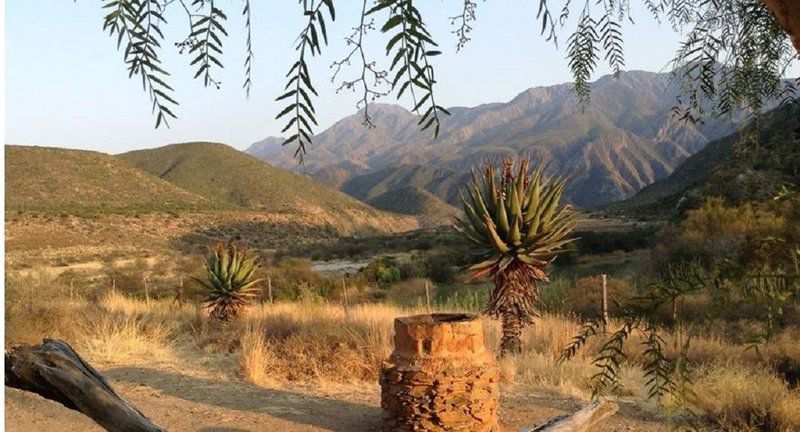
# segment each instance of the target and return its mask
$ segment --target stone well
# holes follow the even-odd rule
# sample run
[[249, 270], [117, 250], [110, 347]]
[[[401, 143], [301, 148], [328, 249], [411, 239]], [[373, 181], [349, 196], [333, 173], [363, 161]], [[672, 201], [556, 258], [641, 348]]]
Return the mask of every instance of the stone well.
[[427, 314], [394, 319], [394, 350], [388, 360], [383, 363], [380, 378], [382, 392], [381, 403], [384, 413], [384, 431], [499, 431], [497, 416], [499, 391], [497, 363], [493, 355], [485, 349], [481, 319], [474, 315], [464, 314]]

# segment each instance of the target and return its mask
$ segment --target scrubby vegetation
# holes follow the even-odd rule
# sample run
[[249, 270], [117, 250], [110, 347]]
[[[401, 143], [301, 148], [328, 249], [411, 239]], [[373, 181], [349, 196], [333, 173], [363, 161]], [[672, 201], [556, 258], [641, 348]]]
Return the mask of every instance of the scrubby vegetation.
[[[173, 362], [265, 386], [275, 386], [285, 382], [307, 383], [316, 385], [375, 383], [379, 364], [391, 350], [392, 319], [397, 316], [425, 312], [425, 307], [402, 307], [384, 303], [367, 302], [345, 309], [335, 301], [286, 301], [253, 306], [229, 325], [217, 325], [193, 302], [180, 305], [167, 297], [148, 301], [128, 295], [96, 292], [70, 300], [67, 290], [54, 283], [56, 296], [32, 288], [27, 281], [9, 280], [10, 295], [6, 307], [7, 341], [35, 342], [45, 335], [65, 338], [91, 361], [103, 364], [153, 364]], [[795, 342], [799, 335], [797, 329], [785, 328], [755, 351], [711, 331], [693, 338], [689, 359], [699, 367], [694, 370], [698, 403], [707, 422], [728, 430], [759, 430], [790, 431], [799, 428], [797, 382], [786, 379], [784, 372], [800, 365], [800, 353]], [[597, 341], [586, 345], [570, 361], [558, 363], [561, 350], [581, 327], [578, 321], [560, 314], [546, 313], [523, 332], [524, 348], [521, 354], [506, 358], [500, 366], [506, 389], [533, 390], [582, 399], [591, 397], [594, 353], [600, 348]], [[644, 402], [647, 390], [642, 381], [644, 364], [633, 360], [622, 367], [620, 384], [614, 394], [639, 400], [643, 408], [658, 418], [664, 415], [661, 409]], [[670, 355], [677, 355], [686, 329], [660, 330]], [[480, 304], [470, 307], [451, 299], [436, 302], [435, 310], [479, 310]], [[497, 322], [486, 320], [485, 325], [489, 346], [497, 348], [501, 331]], [[626, 341], [625, 348], [632, 359], [642, 358], [644, 348], [638, 336]], [[612, 329], [620, 324], [612, 320]]]
[[[722, 199], [709, 199], [678, 223], [579, 231], [572, 248], [556, 257], [547, 283], [541, 285], [538, 308], [542, 315], [523, 331], [521, 353], [505, 358], [501, 364], [506, 391], [536, 391], [584, 399], [600, 394], [626, 398], [661, 423], [693, 424], [710, 430], [787, 432], [799, 429], [800, 387], [800, 291], [798, 281], [800, 230], [797, 195], [788, 190], [770, 201], [730, 203]], [[471, 281], [464, 270], [473, 257], [463, 241], [449, 231], [437, 230], [393, 237], [347, 238], [332, 242], [279, 250], [251, 249], [264, 264], [251, 277], [264, 280], [258, 293], [236, 318], [224, 325], [208, 318], [210, 312], [202, 307], [209, 291], [191, 279], [206, 277], [201, 248], [151, 251], [121, 250], [114, 254], [91, 255], [91, 264], [59, 252], [18, 257], [6, 278], [6, 344], [37, 341], [43, 336], [63, 338], [100, 365], [170, 362], [264, 386], [279, 386], [285, 383], [374, 384], [380, 362], [391, 349], [392, 320], [395, 316], [432, 311], [484, 311], [494, 284], [485, 278]], [[610, 321], [603, 330], [600, 274], [606, 274]], [[499, 348], [502, 332], [497, 322], [485, 321], [486, 332], [493, 349]], [[581, 333], [588, 337], [564, 360], [564, 349]], [[652, 376], [664, 390], [653, 394]], [[621, 357], [602, 357], [618, 349]]]
[[[599, 341], [602, 345], [594, 360], [598, 372], [592, 378], [594, 394], [613, 392], [619, 385], [622, 368], [625, 364], [643, 362], [645, 379], [650, 397], [657, 400], [668, 395], [676, 401], [681, 425], [697, 428], [703, 423], [715, 423], [727, 430], [792, 430], [795, 426], [777, 420], [775, 410], [784, 403], [774, 400], [765, 404], [738, 393], [736, 404], [742, 404], [732, 416], [736, 420], [716, 418], [713, 400], [696, 396], [703, 386], [714, 388], [736, 387], [741, 378], [735, 377], [725, 383], [712, 371], [710, 377], [698, 371], [709, 366], [695, 357], [697, 338], [712, 332], [724, 340], [745, 346], [763, 355], [761, 349], [788, 332], [796, 332], [800, 326], [797, 316], [800, 303], [800, 245], [798, 233], [798, 195], [787, 189], [769, 202], [748, 201], [737, 205], [727, 205], [722, 198], [709, 198], [699, 209], [689, 211], [682, 222], [664, 230], [662, 239], [654, 249], [650, 266], [654, 273], [650, 282], [635, 291], [619, 304], [617, 312], [621, 325], [609, 332], [601, 331], [602, 320], [598, 317], [590, 317], [565, 351], [562, 359], [569, 359], [590, 340]], [[778, 382], [780, 388], [796, 384], [795, 370], [782, 366], [785, 359], [770, 366], [778, 377], [765, 383]], [[665, 328], [683, 333], [677, 352], [669, 352], [668, 344], [660, 334]], [[634, 337], [644, 339], [643, 343], [647, 348], [643, 356], [634, 356], [625, 350], [627, 341]], [[796, 394], [787, 390], [786, 394], [793, 395], [792, 404], [797, 404]]]

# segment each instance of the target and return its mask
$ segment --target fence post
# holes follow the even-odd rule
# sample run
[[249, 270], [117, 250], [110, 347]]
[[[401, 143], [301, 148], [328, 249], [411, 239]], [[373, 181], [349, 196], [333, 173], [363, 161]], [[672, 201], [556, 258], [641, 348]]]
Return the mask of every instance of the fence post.
[[271, 277], [269, 277], [267, 278], [268, 286], [268, 296], [270, 304], [271, 306], [273, 303], [273, 294], [272, 290]]
[[116, 285], [115, 277], [112, 277], [112, 295], [116, 294], [115, 293], [115, 289]]
[[427, 279], [424, 283], [426, 298], [427, 310], [429, 314], [431, 311], [431, 303], [429, 285]]
[[349, 305], [347, 293], [347, 288], [345, 280], [344, 274], [342, 274], [341, 279], [342, 282], [343, 296], [345, 313], [347, 314], [348, 312]]
[[607, 277], [606, 273], [601, 275], [602, 281], [602, 308], [603, 316], [604, 332], [609, 322], [608, 308], [607, 297]]
[[148, 306], [150, 304], [149, 289], [146, 276], [144, 274], [142, 277], [143, 279], [145, 291], [145, 295], [146, 303]]
[[183, 276], [179, 276], [179, 284], [176, 290], [176, 297], [174, 302], [172, 303], [177, 303], [179, 307], [183, 305], [184, 297], [184, 281]]

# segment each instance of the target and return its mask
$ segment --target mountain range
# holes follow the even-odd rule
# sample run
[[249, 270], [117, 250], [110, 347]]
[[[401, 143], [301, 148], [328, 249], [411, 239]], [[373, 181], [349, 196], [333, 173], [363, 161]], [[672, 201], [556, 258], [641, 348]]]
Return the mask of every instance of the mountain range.
[[800, 104], [795, 104], [775, 109], [746, 124], [735, 133], [709, 143], [700, 151], [686, 160], [667, 177], [644, 188], [634, 196], [626, 200], [608, 205], [603, 210], [608, 213], [662, 218], [666, 216], [678, 216], [687, 210], [698, 207], [708, 197], [722, 197], [728, 204], [740, 204], [746, 201], [769, 201], [778, 195], [783, 187], [796, 188], [800, 183]]
[[669, 74], [638, 71], [621, 72], [618, 77], [604, 76], [592, 84], [591, 101], [585, 107], [579, 104], [569, 84], [530, 88], [507, 102], [449, 108], [451, 115], [443, 117], [440, 135], [434, 140], [430, 131], [419, 131], [417, 115], [397, 105], [374, 104], [369, 107], [375, 128], [364, 127], [361, 112], [344, 118], [317, 135], [303, 166], [299, 166], [289, 149], [281, 147], [282, 137], [270, 137], [252, 144], [245, 152], [280, 167], [309, 174], [359, 199], [369, 199], [395, 189], [413, 187], [425, 190], [446, 203], [456, 205], [458, 189], [472, 166], [489, 158], [525, 154], [544, 163], [549, 172], [570, 176], [565, 198], [581, 208], [592, 207], [631, 197], [644, 187], [667, 176], [683, 161], [703, 148], [708, 142], [730, 134], [744, 117], [741, 113], [696, 124], [679, 121], [672, 113], [679, 90]]

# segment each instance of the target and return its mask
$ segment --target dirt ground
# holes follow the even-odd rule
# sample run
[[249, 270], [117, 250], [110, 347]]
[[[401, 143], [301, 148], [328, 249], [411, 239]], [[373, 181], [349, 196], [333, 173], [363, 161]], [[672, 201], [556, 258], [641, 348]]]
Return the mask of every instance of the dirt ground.
[[[329, 431], [342, 432], [379, 430], [381, 416], [378, 387], [343, 387], [333, 390], [296, 387], [275, 389], [257, 387], [238, 382], [186, 375], [176, 371], [168, 371], [139, 366], [102, 368], [120, 394], [135, 405], [158, 424], [170, 431], [217, 432], [257, 431], [292, 432]], [[98, 431], [103, 430], [84, 416], [33, 394], [6, 388], [6, 431]], [[538, 424], [553, 416], [579, 408], [583, 403], [542, 395], [527, 395], [515, 392], [502, 396], [500, 416], [504, 431], [515, 431]], [[636, 408], [623, 403], [620, 411], [599, 430], [606, 431], [626, 431], [647, 432], [666, 431], [667, 427], [652, 419], [646, 420]]]

